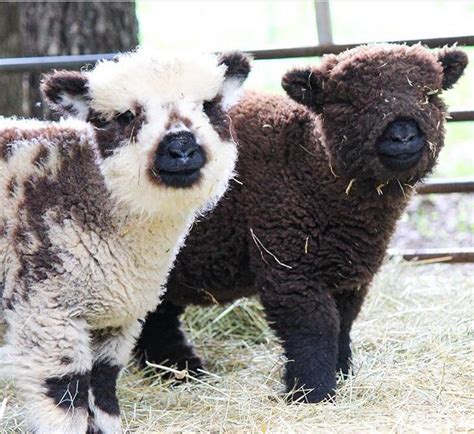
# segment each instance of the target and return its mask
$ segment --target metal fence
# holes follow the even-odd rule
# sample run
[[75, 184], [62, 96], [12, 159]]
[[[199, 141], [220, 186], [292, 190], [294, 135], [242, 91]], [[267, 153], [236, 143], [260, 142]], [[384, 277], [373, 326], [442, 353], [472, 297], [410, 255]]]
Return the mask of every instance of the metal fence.
[[[318, 24], [318, 32], [320, 45], [313, 46], [249, 51], [256, 60], [262, 60], [307, 57], [315, 57], [333, 53], [336, 54], [361, 44], [352, 44], [338, 45], [332, 43], [332, 35], [328, 8], [326, 2], [315, 2]], [[75, 69], [94, 64], [101, 59], [112, 59], [117, 53], [108, 53], [106, 54], [13, 58], [0, 59], [0, 74], [9, 73], [22, 73], [47, 71], [53, 69]], [[460, 248], [396, 251], [390, 251], [389, 255], [400, 256], [407, 260], [416, 260], [420, 262], [446, 262], [450, 263], [469, 262], [474, 262], [474, 247], [470, 248]], [[430, 180], [418, 186], [416, 190], [418, 194], [474, 193], [474, 177], [466, 179]], [[437, 48], [445, 45], [474, 46], [474, 36], [467, 36], [425, 39], [417, 40], [389, 41], [395, 43], [405, 43], [409, 45], [420, 43], [431, 48]], [[455, 122], [474, 121], [474, 110], [451, 112], [447, 122]]]

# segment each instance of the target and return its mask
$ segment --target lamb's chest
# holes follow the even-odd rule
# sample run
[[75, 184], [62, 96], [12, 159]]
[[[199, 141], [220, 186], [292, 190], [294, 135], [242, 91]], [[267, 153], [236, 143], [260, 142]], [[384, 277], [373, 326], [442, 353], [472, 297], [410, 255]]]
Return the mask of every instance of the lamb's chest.
[[100, 253], [92, 266], [95, 283], [89, 289], [90, 295], [87, 306], [87, 315], [90, 321], [97, 325], [110, 327], [119, 325], [137, 318], [144, 318], [149, 311], [155, 309], [163, 292], [168, 272], [176, 256], [181, 239], [184, 235], [185, 230], [171, 231], [150, 230], [146, 228], [135, 233], [121, 234], [120, 238], [108, 242], [100, 249]]

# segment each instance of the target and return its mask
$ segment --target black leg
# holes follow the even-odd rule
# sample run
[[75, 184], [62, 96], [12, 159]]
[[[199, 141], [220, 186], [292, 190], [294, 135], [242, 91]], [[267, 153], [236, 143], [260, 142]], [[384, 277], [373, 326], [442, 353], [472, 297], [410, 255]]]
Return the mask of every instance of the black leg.
[[351, 341], [350, 334], [353, 322], [359, 313], [367, 291], [367, 287], [363, 286], [361, 289], [350, 291], [346, 291], [335, 295], [335, 296], [340, 317], [340, 328], [338, 348], [337, 371], [342, 373], [345, 378], [348, 375], [351, 367], [351, 359], [352, 353], [350, 345]]
[[288, 393], [302, 387], [305, 391], [297, 391], [291, 395], [291, 399], [303, 402], [318, 402], [334, 396], [336, 385], [336, 364], [339, 328], [339, 317], [334, 297], [329, 293], [310, 286], [307, 281], [298, 281], [282, 283], [275, 280], [273, 276], [264, 283], [262, 291], [262, 300], [270, 323], [281, 340], [288, 361], [286, 366], [285, 379]]
[[120, 328], [95, 330], [93, 334], [92, 346], [93, 350], [93, 364], [91, 375], [89, 397], [89, 420], [88, 433], [99, 434], [114, 434], [122, 432], [120, 424], [120, 410], [118, 398], [116, 392], [117, 380], [122, 368], [128, 361], [136, 338], [141, 328], [139, 321], [134, 321]]
[[116, 393], [117, 380], [122, 367], [105, 360], [99, 360], [94, 363], [91, 375], [91, 389], [95, 402], [95, 406], [107, 414], [113, 416], [120, 416], [120, 411], [118, 399]]
[[105, 360], [99, 360], [94, 363], [91, 375], [91, 387], [89, 399], [89, 422], [87, 434], [101, 434], [121, 432], [120, 423], [120, 409], [116, 391], [117, 380], [122, 367]]
[[184, 311], [183, 307], [164, 301], [156, 310], [148, 315], [141, 334], [136, 346], [135, 353], [140, 366], [145, 367], [146, 365], [145, 360], [154, 363], [169, 366], [173, 366], [180, 370], [185, 369], [198, 375], [198, 370], [202, 368], [202, 361], [194, 352], [192, 346], [188, 343], [184, 334], [181, 328], [179, 317]]

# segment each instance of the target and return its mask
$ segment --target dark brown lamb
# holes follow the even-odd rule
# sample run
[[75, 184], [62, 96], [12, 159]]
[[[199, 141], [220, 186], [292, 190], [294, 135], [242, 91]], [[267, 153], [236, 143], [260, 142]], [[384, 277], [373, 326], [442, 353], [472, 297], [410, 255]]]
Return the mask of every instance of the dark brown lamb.
[[281, 340], [287, 360], [285, 378], [287, 390], [299, 389], [291, 397], [314, 403], [334, 395], [337, 371], [348, 374], [351, 360], [350, 331], [372, 280], [382, 262], [396, 223], [407, 204], [414, 185], [432, 171], [444, 142], [446, 108], [440, 97], [442, 90], [450, 88], [461, 76], [467, 64], [467, 56], [457, 48], [446, 48], [434, 53], [421, 46], [376, 45], [359, 47], [336, 56], [326, 56], [320, 66], [292, 70], [283, 77], [283, 87], [291, 98], [250, 93], [231, 113], [240, 148], [238, 173], [241, 184], [235, 184], [211, 215], [195, 226], [171, 274], [165, 301], [148, 319], [138, 345], [138, 355], [152, 362], [174, 364], [195, 370], [202, 365], [180, 330], [179, 316], [187, 304], [210, 304], [214, 299], [224, 303], [239, 297], [260, 294], [269, 323]]

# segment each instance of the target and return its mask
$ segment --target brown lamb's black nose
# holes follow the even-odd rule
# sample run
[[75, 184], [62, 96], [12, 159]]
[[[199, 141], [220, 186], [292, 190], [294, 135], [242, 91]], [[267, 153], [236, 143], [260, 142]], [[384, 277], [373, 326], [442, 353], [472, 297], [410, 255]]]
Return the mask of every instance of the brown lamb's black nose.
[[390, 124], [386, 132], [388, 137], [395, 142], [409, 142], [417, 138], [419, 134], [419, 130], [417, 125], [415, 121], [411, 120], [401, 120], [399, 121], [395, 121]]
[[390, 123], [386, 128], [377, 142], [376, 147], [377, 152], [383, 164], [390, 169], [398, 171], [406, 170], [416, 165], [422, 156], [423, 150], [425, 143], [425, 138], [423, 134], [420, 130], [415, 120], [400, 118]]

